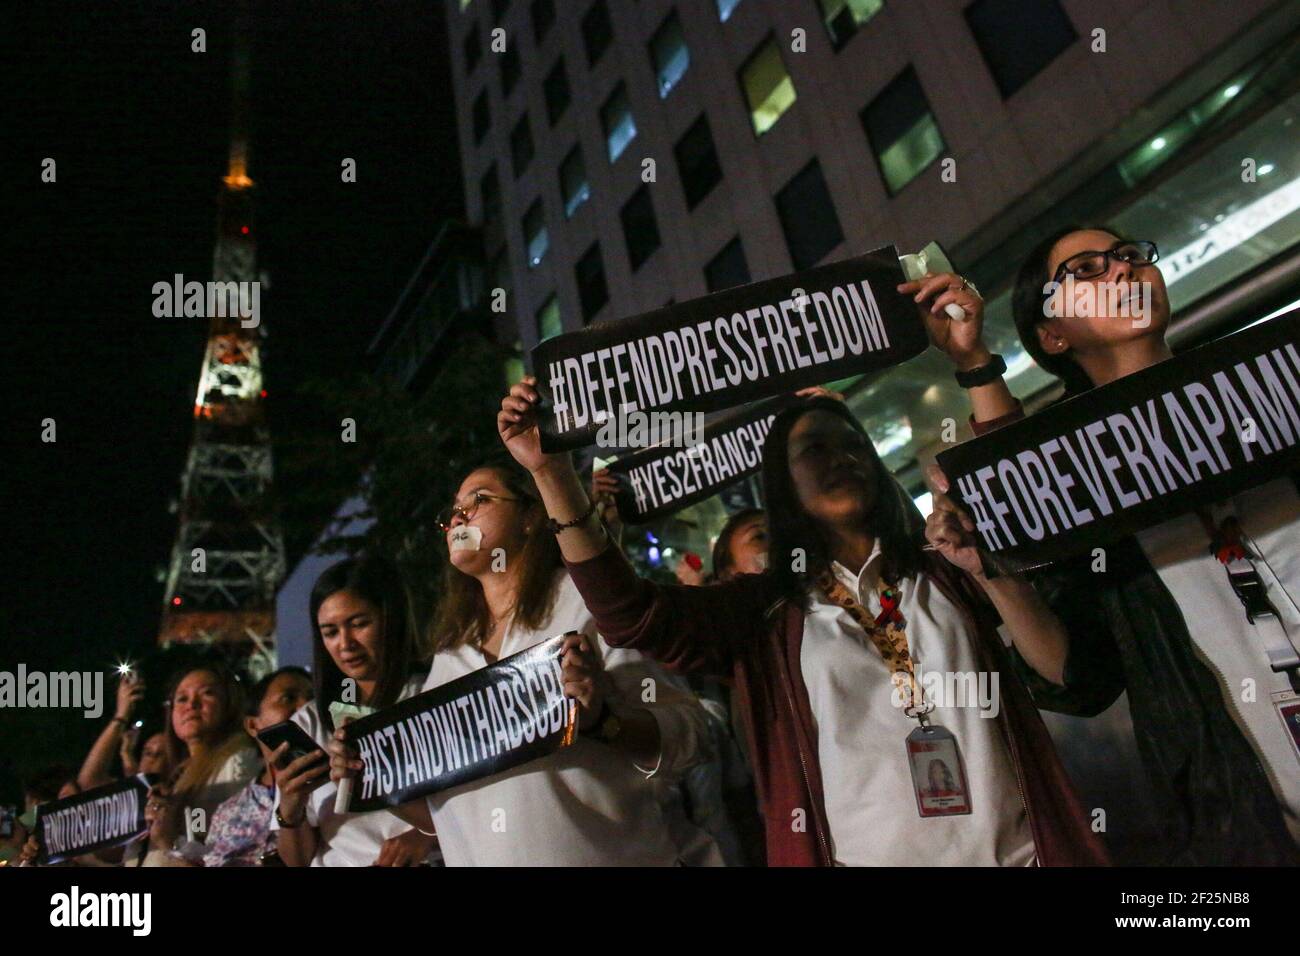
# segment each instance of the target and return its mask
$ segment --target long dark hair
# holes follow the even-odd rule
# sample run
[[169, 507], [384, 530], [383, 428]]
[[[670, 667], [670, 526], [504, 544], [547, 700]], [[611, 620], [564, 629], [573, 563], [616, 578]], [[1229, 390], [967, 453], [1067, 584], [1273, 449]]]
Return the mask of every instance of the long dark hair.
[[[234, 672], [217, 659], [196, 664], [174, 672], [168, 682], [164, 699], [166, 708], [164, 733], [167, 744], [168, 761], [176, 776], [173, 782], [177, 795], [191, 796], [203, 788], [233, 754], [250, 746], [241, 724], [245, 708], [243, 688]], [[216, 678], [222, 700], [222, 720], [213, 733], [213, 741], [202, 758], [192, 757], [186, 744], [175, 733], [173, 716], [175, 696], [180, 685], [187, 676], [197, 672], [209, 673]]]
[[[544, 507], [532, 476], [511, 457], [495, 457], [465, 473], [487, 468], [494, 473], [512, 496], [523, 501], [524, 519], [532, 518], [532, 532], [527, 535], [521, 554], [510, 557], [511, 562], [521, 570], [514, 608], [515, 620], [531, 629], [541, 629], [550, 618], [555, 596], [555, 575], [563, 564], [556, 536], [546, 527]], [[451, 649], [467, 643], [482, 644], [491, 629], [490, 613], [478, 579], [458, 570], [448, 561], [445, 566], [438, 604], [434, 613], [430, 642], [435, 652]]]
[[1081, 366], [1067, 352], [1056, 355], [1050, 354], [1044, 349], [1038, 336], [1037, 327], [1046, 317], [1043, 308], [1047, 298], [1042, 290], [1053, 277], [1048, 270], [1051, 251], [1060, 240], [1073, 233], [1083, 231], [1099, 231], [1109, 233], [1117, 239], [1124, 238], [1110, 227], [1070, 225], [1051, 233], [1033, 248], [1021, 267], [1014, 286], [1011, 300], [1012, 314], [1022, 345], [1038, 365], [1064, 382], [1067, 397], [1090, 390], [1094, 384]]
[[325, 647], [318, 621], [318, 610], [330, 596], [345, 591], [365, 600], [377, 609], [381, 619], [383, 639], [379, 678], [369, 706], [383, 708], [396, 703], [413, 670], [428, 659], [413, 617], [410, 598], [399, 569], [393, 561], [380, 555], [370, 554], [340, 561], [326, 569], [318, 578], [312, 590], [309, 603], [313, 646], [313, 674], [314, 694], [320, 720], [331, 733], [334, 727], [329, 710], [330, 703], [341, 699], [344, 676]]
[[[801, 605], [817, 576], [829, 567], [831, 558], [826, 540], [814, 520], [803, 509], [793, 485], [788, 458], [789, 435], [798, 420], [812, 411], [827, 411], [844, 419], [866, 440], [875, 474], [877, 491], [868, 526], [879, 541], [884, 561], [881, 577], [889, 584], [897, 584], [900, 578], [915, 575], [921, 567], [924, 521], [908, 495], [883, 465], [866, 430], [842, 401], [816, 396], [781, 411], [774, 420], [764, 444], [762, 478], [770, 532], [769, 570], [781, 595]], [[803, 571], [794, 570], [796, 548], [805, 556]]]

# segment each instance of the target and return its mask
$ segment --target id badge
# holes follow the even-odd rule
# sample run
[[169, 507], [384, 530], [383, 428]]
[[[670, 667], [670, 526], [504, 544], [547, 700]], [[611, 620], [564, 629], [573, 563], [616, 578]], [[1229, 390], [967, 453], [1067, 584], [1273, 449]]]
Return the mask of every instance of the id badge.
[[917, 726], [906, 738], [906, 748], [919, 814], [922, 818], [966, 814], [971, 813], [971, 802], [966, 774], [957, 740], [951, 732], [939, 725]]
[[1292, 691], [1287, 691], [1273, 694], [1272, 699], [1285, 728], [1295, 756], [1300, 760], [1300, 695]]

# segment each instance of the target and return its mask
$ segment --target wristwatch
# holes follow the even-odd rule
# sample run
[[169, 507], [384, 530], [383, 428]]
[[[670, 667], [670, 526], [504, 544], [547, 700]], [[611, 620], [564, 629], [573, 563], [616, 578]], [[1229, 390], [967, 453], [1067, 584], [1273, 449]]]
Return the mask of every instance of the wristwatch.
[[620, 719], [609, 706], [608, 700], [603, 700], [602, 709], [596, 724], [587, 733], [607, 743], [612, 742], [621, 732], [622, 724]]
[[992, 354], [988, 363], [967, 371], [957, 371], [953, 373], [958, 384], [963, 388], [968, 389], [988, 384], [1005, 374], [1007, 370], [1004, 358], [999, 354]]
[[297, 823], [292, 823], [284, 819], [281, 813], [281, 807], [277, 806], [275, 812], [275, 818], [280, 827], [284, 829], [297, 829], [303, 827], [306, 823], [306, 815]]

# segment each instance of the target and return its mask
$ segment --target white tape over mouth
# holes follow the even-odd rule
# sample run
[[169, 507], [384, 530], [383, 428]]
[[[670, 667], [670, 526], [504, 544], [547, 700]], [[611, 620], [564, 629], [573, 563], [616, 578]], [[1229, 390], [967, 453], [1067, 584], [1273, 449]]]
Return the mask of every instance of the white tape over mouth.
[[754, 560], [755, 565], [762, 571], [766, 571], [768, 568], [768, 554], [766, 552], [755, 555]]
[[452, 531], [449, 538], [449, 546], [451, 551], [467, 550], [476, 551], [480, 549], [482, 534], [481, 529], [470, 525], [462, 525]]

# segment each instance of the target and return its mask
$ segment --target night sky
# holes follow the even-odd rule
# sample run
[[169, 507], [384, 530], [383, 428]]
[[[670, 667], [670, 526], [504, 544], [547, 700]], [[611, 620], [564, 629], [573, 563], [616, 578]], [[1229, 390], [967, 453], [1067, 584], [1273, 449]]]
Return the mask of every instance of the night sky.
[[[5, 586], [0, 608], [0, 668], [102, 669], [120, 656], [147, 650], [157, 638], [162, 591], [154, 570], [166, 562], [177, 525], [167, 503], [176, 495], [192, 428], [191, 411], [207, 329], [205, 319], [154, 319], [151, 286], [178, 273], [203, 282], [210, 278], [218, 194], [228, 148], [231, 3], [89, 0], [69, 4], [45, 0], [9, 9], [6, 90], [19, 101], [6, 131], [4, 180], [15, 195], [6, 233], [7, 336], [5, 442]], [[365, 350], [444, 218], [460, 214], [461, 194], [441, 5], [430, 0], [263, 0], [254, 7], [251, 176], [257, 181], [259, 261], [271, 281], [261, 300], [272, 430], [277, 439], [319, 424], [319, 414], [294, 392], [308, 378], [343, 376], [366, 364]], [[0, 712], [0, 760], [79, 759], [101, 724], [55, 711]], [[357, 159], [357, 184], [340, 182], [342, 158]], [[191, 29], [207, 30], [207, 53], [191, 53]], [[40, 183], [43, 158], [57, 161], [57, 184]], [[56, 421], [57, 443], [41, 443], [41, 420]]]

